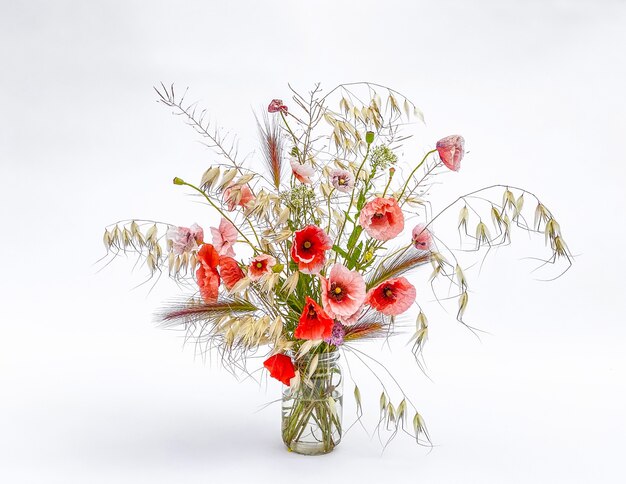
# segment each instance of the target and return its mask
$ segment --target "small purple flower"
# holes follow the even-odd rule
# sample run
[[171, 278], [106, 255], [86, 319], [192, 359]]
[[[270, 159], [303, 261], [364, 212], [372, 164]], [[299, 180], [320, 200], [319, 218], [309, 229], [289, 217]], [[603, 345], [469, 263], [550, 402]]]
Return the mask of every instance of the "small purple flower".
[[336, 321], [333, 325], [330, 338], [323, 340], [327, 343], [335, 346], [339, 346], [343, 344], [344, 340], [345, 332], [345, 328], [341, 322]]
[[333, 187], [337, 190], [341, 192], [346, 193], [351, 192], [354, 186], [354, 177], [350, 171], [338, 169], [334, 169], [330, 174], [330, 180]]

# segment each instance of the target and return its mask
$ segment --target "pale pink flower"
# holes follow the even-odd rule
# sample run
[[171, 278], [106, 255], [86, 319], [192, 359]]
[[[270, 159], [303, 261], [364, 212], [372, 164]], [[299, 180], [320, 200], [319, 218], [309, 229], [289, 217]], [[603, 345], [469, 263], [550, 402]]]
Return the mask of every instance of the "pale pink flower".
[[269, 255], [265, 254], [261, 254], [253, 258], [250, 263], [248, 271], [248, 275], [249, 279], [255, 281], [259, 279], [264, 275], [269, 273], [272, 271], [272, 267], [276, 264], [276, 259]]
[[362, 305], [362, 306], [358, 308], [356, 312], [350, 316], [346, 318], [342, 318], [341, 322], [342, 321], [343, 325], [347, 326], [351, 326], [357, 323], [362, 314], [362, 311], [365, 306], [366, 305]]
[[464, 155], [464, 138], [459, 135], [451, 135], [439, 140], [436, 145], [436, 148], [442, 161], [450, 170], [459, 171], [461, 161]]
[[315, 171], [313, 167], [308, 165], [302, 164], [294, 160], [291, 161], [291, 166], [294, 177], [299, 181], [304, 184], [312, 184], [312, 181], [310, 177], [314, 175]]
[[282, 100], [278, 99], [273, 99], [269, 105], [268, 108], [268, 112], [273, 113], [280, 112], [284, 112], [282, 113], [287, 114], [288, 110], [288, 106], [284, 105]]
[[431, 234], [424, 224], [419, 224], [414, 227], [412, 234], [412, 241], [415, 248], [422, 250], [429, 250], [432, 242], [432, 238]]
[[389, 240], [397, 236], [404, 229], [404, 217], [402, 211], [397, 202], [394, 198], [376, 198], [366, 204], [361, 211], [359, 219], [359, 223], [368, 235], [378, 240], [383, 241]]
[[354, 177], [350, 171], [339, 169], [334, 169], [330, 174], [330, 180], [333, 187], [340, 192], [347, 193], [351, 192], [354, 186]]
[[320, 277], [322, 295], [322, 303], [325, 310], [329, 316], [339, 320], [350, 320], [354, 315], [360, 311], [365, 299], [366, 293], [366, 287], [364, 279], [358, 271], [351, 271], [341, 264], [334, 264], [330, 271], [328, 278]]
[[238, 233], [236, 227], [226, 219], [222, 218], [218, 228], [211, 227], [212, 238], [212, 242], [219, 255], [222, 256], [234, 257], [235, 253], [233, 247], [234, 243], [236, 242]]
[[255, 197], [247, 184], [245, 185], [231, 185], [224, 191], [223, 196], [225, 202], [227, 203], [228, 211], [233, 211], [237, 206], [246, 207], [251, 202], [255, 200]]
[[203, 229], [195, 223], [189, 228], [185, 227], [170, 227], [166, 234], [166, 239], [171, 243], [172, 251], [177, 255], [182, 255], [183, 253], [198, 249], [199, 244], [203, 243], [204, 236]]

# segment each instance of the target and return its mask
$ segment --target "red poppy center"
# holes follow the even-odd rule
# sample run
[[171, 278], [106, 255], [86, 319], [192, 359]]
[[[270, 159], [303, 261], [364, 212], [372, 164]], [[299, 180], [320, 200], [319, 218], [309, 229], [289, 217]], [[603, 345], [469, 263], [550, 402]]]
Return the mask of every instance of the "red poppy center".
[[303, 243], [303, 247], [306, 249], [310, 249], [312, 247], [312, 243], [308, 240]]
[[388, 286], [383, 289], [383, 292], [386, 298], [394, 298], [394, 293], [391, 287]]
[[262, 269], [263, 268], [263, 264], [262, 262], [258, 262], [257, 261], [256, 266], [258, 269]]
[[373, 216], [374, 219], [380, 219], [384, 217], [384, 214], [379, 212], [376, 212]]

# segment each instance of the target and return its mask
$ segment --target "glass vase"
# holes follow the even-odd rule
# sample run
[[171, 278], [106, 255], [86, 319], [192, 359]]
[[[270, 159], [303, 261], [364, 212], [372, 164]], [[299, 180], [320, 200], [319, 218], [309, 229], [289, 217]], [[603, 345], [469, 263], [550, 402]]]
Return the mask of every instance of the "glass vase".
[[338, 362], [339, 356], [338, 350], [314, 355], [308, 355], [295, 362], [301, 376], [301, 381], [297, 388], [285, 387], [282, 400], [282, 435], [283, 441], [289, 450], [303, 455], [317, 455], [331, 452], [340, 441], [342, 433], [342, 415], [343, 381], [341, 370]]

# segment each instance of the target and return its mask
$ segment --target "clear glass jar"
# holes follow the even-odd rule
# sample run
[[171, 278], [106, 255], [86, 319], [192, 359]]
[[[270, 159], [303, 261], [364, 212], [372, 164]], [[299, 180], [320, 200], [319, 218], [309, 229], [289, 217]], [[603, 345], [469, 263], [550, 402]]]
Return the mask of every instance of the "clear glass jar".
[[295, 362], [301, 376], [301, 382], [297, 388], [285, 387], [282, 400], [282, 435], [283, 441], [289, 450], [303, 455], [316, 455], [331, 452], [341, 439], [342, 427], [343, 379], [339, 362], [339, 351], [308, 355]]

